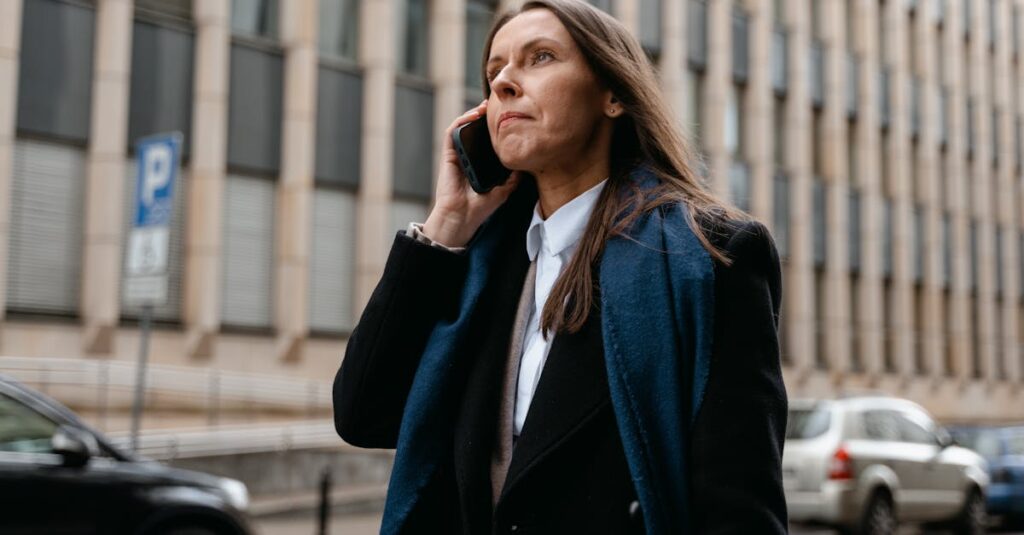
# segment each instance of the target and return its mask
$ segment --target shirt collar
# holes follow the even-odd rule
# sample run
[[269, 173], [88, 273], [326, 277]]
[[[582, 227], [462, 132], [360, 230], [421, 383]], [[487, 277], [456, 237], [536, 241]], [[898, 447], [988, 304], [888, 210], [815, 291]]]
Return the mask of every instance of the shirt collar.
[[607, 181], [606, 179], [580, 194], [558, 209], [545, 220], [541, 217], [539, 207], [539, 200], [535, 206], [532, 219], [527, 232], [526, 242], [527, 252], [531, 261], [536, 260], [537, 255], [542, 249], [549, 255], [557, 255], [578, 242], [584, 231], [587, 223], [599, 196]]

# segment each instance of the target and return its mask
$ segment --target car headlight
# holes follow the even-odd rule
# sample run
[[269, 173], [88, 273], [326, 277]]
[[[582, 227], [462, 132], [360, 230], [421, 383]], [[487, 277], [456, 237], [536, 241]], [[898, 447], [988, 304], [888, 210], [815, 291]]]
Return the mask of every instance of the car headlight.
[[229, 503], [236, 509], [240, 511], [246, 511], [249, 506], [249, 494], [246, 485], [238, 480], [224, 478], [220, 480], [219, 487], [224, 493]]

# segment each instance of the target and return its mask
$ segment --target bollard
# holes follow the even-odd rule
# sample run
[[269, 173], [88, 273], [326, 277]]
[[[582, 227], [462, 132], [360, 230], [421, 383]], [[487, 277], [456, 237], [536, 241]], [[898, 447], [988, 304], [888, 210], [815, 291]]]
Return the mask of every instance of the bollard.
[[330, 504], [330, 493], [332, 482], [331, 471], [329, 467], [325, 467], [321, 475], [318, 532], [319, 535], [327, 535], [328, 531]]

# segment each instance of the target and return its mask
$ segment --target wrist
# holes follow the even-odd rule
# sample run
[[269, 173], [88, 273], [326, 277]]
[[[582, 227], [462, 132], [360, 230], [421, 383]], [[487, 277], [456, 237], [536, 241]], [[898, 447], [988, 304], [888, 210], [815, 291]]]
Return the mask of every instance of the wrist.
[[423, 234], [432, 240], [449, 248], [464, 247], [468, 242], [470, 238], [465, 237], [465, 225], [461, 217], [455, 216], [449, 214], [433, 211], [428, 217], [422, 228]]

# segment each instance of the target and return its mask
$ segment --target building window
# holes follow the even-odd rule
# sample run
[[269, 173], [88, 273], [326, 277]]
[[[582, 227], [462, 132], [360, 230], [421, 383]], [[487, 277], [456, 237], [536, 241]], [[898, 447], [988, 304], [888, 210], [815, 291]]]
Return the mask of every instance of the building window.
[[341, 57], [354, 62], [358, 59], [359, 0], [319, 0], [319, 25], [318, 42], [320, 53], [326, 56], [332, 56]]
[[893, 269], [893, 263], [894, 231], [893, 226], [894, 220], [893, 213], [894, 211], [892, 198], [883, 198], [882, 220], [883, 240], [882, 262], [883, 266], [883, 276], [887, 278], [891, 278]]
[[847, 114], [848, 118], [853, 118], [857, 115], [859, 108], [859, 67], [857, 58], [853, 52], [846, 52], [846, 100]]
[[726, 104], [724, 127], [724, 139], [725, 147], [729, 154], [734, 158], [739, 158], [743, 154], [744, 130], [743, 120], [745, 116], [743, 112], [743, 88], [735, 85], [730, 85]]
[[731, 164], [730, 175], [730, 184], [733, 203], [742, 210], [746, 211], [750, 211], [750, 175], [749, 168], [745, 162], [739, 159], [734, 159]]
[[829, 301], [827, 294], [827, 275], [825, 270], [820, 268], [814, 270], [815, 312], [815, 353], [814, 357], [815, 367], [819, 370], [829, 370], [828, 347], [828, 335], [827, 331], [828, 321], [827, 305]]
[[954, 360], [955, 350], [955, 339], [951, 325], [951, 320], [954, 306], [949, 288], [948, 287], [943, 290], [942, 297], [943, 300], [941, 308], [942, 320], [941, 328], [943, 333], [943, 372], [946, 377], [951, 377], [954, 375], [956, 368]]
[[864, 370], [862, 354], [861, 353], [861, 324], [859, 314], [860, 292], [860, 277], [855, 275], [850, 277], [850, 308], [849, 312], [850, 318], [849, 324], [850, 350], [850, 368], [852, 372], [859, 373]]
[[279, 16], [278, 7], [278, 0], [231, 0], [231, 26], [233, 33], [250, 36], [256, 36], [274, 39], [278, 37]]
[[855, 189], [851, 189], [849, 193], [848, 204], [848, 236], [849, 244], [848, 248], [849, 264], [850, 271], [855, 273], [860, 271], [861, 263], [861, 239], [860, 235], [861, 217], [861, 199], [860, 192]]
[[640, 41], [646, 53], [653, 63], [657, 63], [661, 53], [662, 45], [662, 0], [639, 0], [640, 20]]
[[310, 266], [309, 313], [310, 328], [312, 332], [343, 333], [348, 332], [354, 323], [352, 306], [355, 268], [354, 256], [355, 216], [355, 196], [351, 191], [318, 187], [313, 192], [312, 239], [310, 253]]
[[236, 175], [228, 175], [225, 182], [223, 223], [222, 306], [222, 324], [233, 327], [267, 329], [272, 326], [273, 310], [272, 304], [273, 286], [275, 210], [275, 182], [267, 179]]
[[613, 13], [614, 7], [614, 2], [611, 0], [589, 0], [590, 4], [610, 14]]
[[812, 229], [813, 239], [813, 260], [816, 267], [823, 268], [826, 261], [827, 229], [827, 186], [821, 179], [812, 180], [812, 208], [814, 225]]
[[180, 19], [188, 20], [192, 18], [192, 0], [135, 0], [135, 10], [137, 14], [150, 14], [168, 16]]
[[857, 15], [856, 4], [857, 0], [844, 0], [845, 20], [845, 32], [846, 48], [848, 52], [852, 54], [857, 48], [857, 37], [856, 33], [857, 25]]
[[923, 282], [923, 278], [925, 255], [925, 213], [923, 205], [917, 203], [913, 209], [913, 252], [914, 256], [913, 267], [913, 278], [914, 282], [919, 284]]
[[17, 139], [14, 144], [10, 205], [10, 222], [8, 238], [6, 308], [10, 311], [74, 316], [78, 314], [81, 269], [85, 155], [81, 149], [57, 144]]
[[737, 7], [733, 9], [732, 24], [732, 52], [733, 78], [738, 83], [746, 83], [749, 72], [749, 16], [746, 11]]
[[913, 313], [914, 329], [913, 328], [914, 363], [915, 373], [923, 376], [928, 374], [929, 370], [925, 350], [925, 339], [924, 316], [926, 303], [925, 302], [925, 294], [922, 284], [916, 284], [913, 289], [914, 297], [914, 309]]
[[488, 33], [495, 15], [495, 4], [489, 0], [467, 0], [466, 7], [466, 32], [464, 82], [467, 89], [472, 91], [474, 96], [479, 95], [474, 101], [483, 100], [483, 81], [481, 73], [483, 60], [482, 56]]
[[773, 108], [773, 131], [774, 129], [773, 157], [774, 163], [777, 168], [786, 169], [786, 158], [785, 154], [786, 148], [786, 115], [785, 102], [781, 99], [775, 98]]
[[703, 99], [703, 75], [690, 69], [683, 70], [686, 78], [688, 99], [686, 112], [687, 124], [688, 129], [693, 141], [698, 149], [703, 145], [702, 136], [702, 119], [701, 112], [703, 109], [702, 103]]
[[785, 30], [780, 27], [776, 27], [772, 32], [771, 55], [771, 76], [773, 89], [777, 95], [784, 95], [788, 88], [788, 36]]
[[703, 0], [689, 0], [688, 5], [689, 10], [687, 22], [688, 26], [688, 59], [691, 66], [696, 69], [702, 70], [706, 67], [707, 59], [708, 36], [707, 33], [707, 6]]
[[398, 60], [397, 64], [399, 72], [425, 78], [429, 76], [429, 52], [430, 48], [429, 31], [429, 9], [428, 0], [398, 0], [397, 4], [398, 12], [396, 20], [403, 21], [396, 35], [398, 40], [397, 55]]
[[892, 306], [893, 302], [892, 287], [892, 279], [886, 278], [883, 282], [883, 292], [880, 310], [882, 316], [881, 321], [883, 328], [883, 369], [885, 373], [893, 373], [896, 371], [895, 359], [895, 351], [896, 347], [894, 333], [895, 335], [894, 316]]
[[790, 205], [790, 193], [789, 180], [784, 172], [777, 171], [773, 180], [773, 233], [780, 256], [784, 258], [788, 257]]

